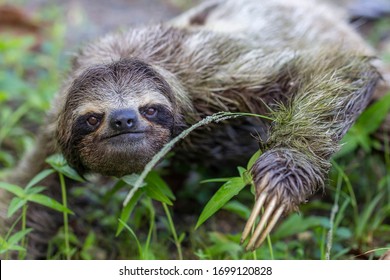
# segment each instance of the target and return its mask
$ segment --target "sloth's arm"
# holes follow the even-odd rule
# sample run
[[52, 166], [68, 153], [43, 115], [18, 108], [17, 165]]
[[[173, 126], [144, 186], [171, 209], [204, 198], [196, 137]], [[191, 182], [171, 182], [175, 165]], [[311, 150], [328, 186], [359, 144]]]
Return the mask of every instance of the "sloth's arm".
[[281, 215], [297, 209], [300, 204], [306, 201], [308, 197], [324, 186], [325, 177], [330, 167], [329, 159], [338, 149], [340, 140], [366, 106], [380, 76], [378, 72], [370, 63], [369, 58], [337, 53], [330, 53], [326, 55], [320, 54], [306, 55], [295, 59], [286, 66], [290, 77], [290, 84], [297, 89], [288, 102], [279, 106], [273, 113], [274, 120], [266, 146], [266, 150], [253, 166], [252, 172], [256, 188], [256, 203], [243, 234], [242, 241], [246, 239], [262, 206], [266, 207], [265, 211], [246, 249], [253, 249], [259, 247]]

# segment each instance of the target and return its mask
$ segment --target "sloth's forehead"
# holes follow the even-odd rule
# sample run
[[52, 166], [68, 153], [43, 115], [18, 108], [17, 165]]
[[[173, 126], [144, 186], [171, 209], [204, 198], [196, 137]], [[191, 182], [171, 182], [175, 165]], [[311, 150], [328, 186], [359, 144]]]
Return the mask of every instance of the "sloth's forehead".
[[125, 95], [111, 94], [105, 94], [103, 99], [101, 95], [97, 98], [93, 99], [91, 95], [85, 102], [80, 102], [79, 106], [73, 111], [77, 115], [82, 115], [93, 112], [98, 112], [102, 113], [110, 111], [114, 109], [119, 109], [128, 108], [137, 109], [145, 106], [156, 105], [162, 105], [167, 108], [171, 108], [172, 105], [167, 98], [157, 91], [146, 90], [141, 94], [137, 92], [129, 93]]
[[148, 105], [162, 105], [168, 108], [172, 108], [172, 102], [174, 98], [170, 87], [163, 77], [149, 65], [134, 59], [122, 60], [109, 64], [95, 65], [88, 68], [74, 78], [67, 94], [67, 98], [66, 107], [78, 115], [88, 112], [105, 112], [106, 110], [120, 108], [137, 108]]

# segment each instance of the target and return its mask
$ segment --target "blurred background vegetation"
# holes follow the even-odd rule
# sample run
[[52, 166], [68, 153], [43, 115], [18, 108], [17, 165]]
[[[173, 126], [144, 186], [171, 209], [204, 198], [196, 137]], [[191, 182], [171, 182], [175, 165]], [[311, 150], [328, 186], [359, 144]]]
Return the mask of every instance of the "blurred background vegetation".
[[[300, 212], [286, 217], [274, 231], [267, 243], [254, 252], [246, 252], [239, 243], [240, 235], [253, 203], [253, 196], [248, 187], [195, 231], [195, 226], [201, 210], [222, 183], [199, 184], [201, 180], [210, 178], [209, 171], [199, 168], [194, 171], [186, 171], [185, 179], [175, 180], [176, 173], [167, 170], [155, 172], [169, 181], [176, 197], [171, 208], [144, 195], [133, 211], [127, 230], [115, 237], [119, 213], [125, 194], [118, 193], [114, 196], [107, 196], [111, 189], [111, 185], [95, 187], [92, 182], [72, 191], [74, 196], [85, 196], [103, 207], [92, 208], [86, 215], [85, 221], [100, 221], [101, 229], [90, 229], [85, 239], [81, 240], [71, 235], [71, 246], [76, 249], [71, 257], [85, 259], [112, 258], [102, 247], [112, 247], [116, 258], [169, 259], [173, 258], [198, 259], [325, 259], [328, 252], [331, 259], [376, 259], [390, 247], [390, 151], [388, 134], [381, 125], [390, 107], [390, 100], [382, 89], [377, 101], [364, 113], [345, 138], [345, 146], [334, 158], [329, 182], [325, 191], [312, 198], [308, 204], [302, 206]], [[87, 41], [108, 31], [131, 25], [162, 21], [170, 18], [199, 1], [182, 0], [112, 1], [47, 1], [41, 0], [19, 1], [0, 1], [0, 181], [13, 169], [24, 153], [33, 147], [38, 127], [44, 125], [45, 113], [49, 110], [51, 101], [59, 87], [69, 65], [70, 54]], [[384, 77], [388, 78], [390, 59], [390, 18], [384, 17], [373, 21], [361, 20], [354, 23], [377, 51], [384, 64]], [[47, 258], [63, 258], [62, 243], [64, 237], [60, 232], [51, 243]], [[239, 171], [229, 170], [221, 176], [237, 176]]]

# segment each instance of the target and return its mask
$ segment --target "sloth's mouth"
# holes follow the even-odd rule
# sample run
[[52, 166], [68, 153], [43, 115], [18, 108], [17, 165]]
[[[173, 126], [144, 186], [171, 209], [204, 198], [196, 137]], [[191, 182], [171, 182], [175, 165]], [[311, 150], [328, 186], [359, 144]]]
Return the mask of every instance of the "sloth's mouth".
[[126, 132], [122, 132], [107, 136], [102, 139], [108, 139], [120, 137], [124, 137], [133, 139], [137, 139], [141, 137], [145, 134], [145, 131], [134, 131], [128, 132], [130, 131], [124, 131]]

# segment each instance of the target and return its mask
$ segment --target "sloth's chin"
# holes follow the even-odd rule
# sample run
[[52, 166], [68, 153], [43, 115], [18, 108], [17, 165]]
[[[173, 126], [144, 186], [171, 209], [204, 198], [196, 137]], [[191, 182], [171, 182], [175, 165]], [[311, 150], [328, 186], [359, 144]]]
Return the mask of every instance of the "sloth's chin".
[[79, 148], [80, 162], [82, 167], [88, 172], [118, 177], [129, 174], [142, 172], [145, 166], [162, 147], [170, 140], [168, 135], [153, 133], [150, 131], [138, 131], [111, 135], [107, 135], [103, 138], [97, 139], [90, 138], [88, 144], [83, 141], [84, 146]]

